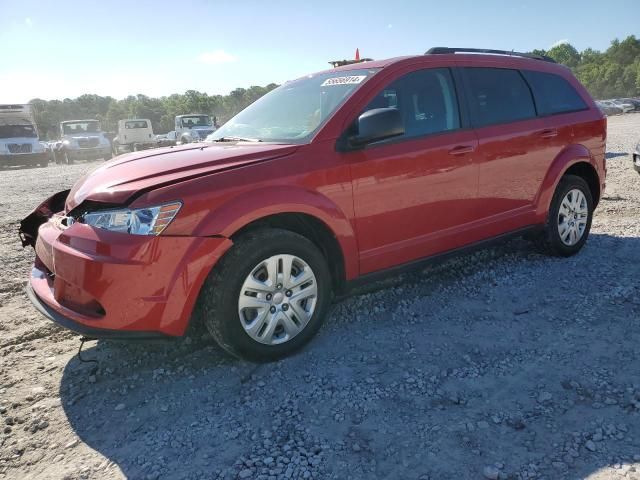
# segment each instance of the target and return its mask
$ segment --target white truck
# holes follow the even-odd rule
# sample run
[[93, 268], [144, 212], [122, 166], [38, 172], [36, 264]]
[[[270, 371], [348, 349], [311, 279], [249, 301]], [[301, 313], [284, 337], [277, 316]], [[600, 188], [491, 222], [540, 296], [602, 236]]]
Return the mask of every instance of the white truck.
[[50, 153], [44, 143], [40, 142], [34, 120], [31, 105], [27, 104], [2, 104], [0, 108], [0, 166], [39, 166], [44, 167], [48, 165]]
[[151, 121], [148, 119], [127, 119], [118, 121], [118, 128], [116, 137], [113, 139], [112, 144], [113, 155], [117, 156], [122, 153], [142, 150], [152, 148], [159, 146], [159, 142], [153, 132]]
[[111, 144], [109, 140], [101, 130], [99, 121], [94, 119], [86, 120], [72, 120], [60, 122], [61, 139], [56, 145], [53, 150], [56, 163], [71, 163], [75, 160], [92, 160], [101, 159], [108, 160], [112, 158]]
[[208, 135], [214, 132], [217, 128], [209, 115], [203, 114], [189, 114], [185, 115], [179, 115], [175, 117], [175, 125], [176, 139], [177, 143], [186, 144], [188, 143], [204, 141]]

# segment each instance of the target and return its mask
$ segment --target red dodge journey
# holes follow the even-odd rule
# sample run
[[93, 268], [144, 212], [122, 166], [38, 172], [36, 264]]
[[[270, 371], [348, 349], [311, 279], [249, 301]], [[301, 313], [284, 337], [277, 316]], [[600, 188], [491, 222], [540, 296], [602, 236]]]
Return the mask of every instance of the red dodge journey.
[[382, 273], [478, 245], [496, 237], [526, 233], [547, 253], [564, 256], [577, 253], [587, 241], [594, 210], [604, 190], [606, 119], [570, 70], [545, 57], [511, 52], [434, 47], [424, 55], [356, 63], [287, 82], [246, 108], [203, 142], [122, 155], [90, 172], [69, 190], [53, 195], [20, 223], [22, 243], [34, 246], [36, 255], [28, 288], [30, 299], [42, 313], [63, 326], [94, 338], [183, 336], [190, 322], [203, 322], [221, 347], [237, 356], [259, 361], [281, 358], [304, 345], [318, 331], [334, 297], [346, 293], [356, 282], [370, 281]]

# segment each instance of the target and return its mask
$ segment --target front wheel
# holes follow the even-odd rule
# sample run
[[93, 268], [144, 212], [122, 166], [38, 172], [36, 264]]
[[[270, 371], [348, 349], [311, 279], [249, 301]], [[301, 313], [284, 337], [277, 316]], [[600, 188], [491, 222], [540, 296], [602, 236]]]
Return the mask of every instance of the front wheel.
[[547, 223], [538, 243], [544, 252], [557, 256], [570, 256], [576, 254], [584, 246], [590, 231], [594, 207], [592, 194], [588, 185], [583, 178], [573, 175], [565, 175], [560, 181], [554, 194], [549, 210]]
[[325, 257], [309, 239], [290, 231], [278, 229], [265, 229], [249, 233], [240, 238], [210, 274], [199, 296], [197, 313], [219, 345], [232, 355], [254, 361], [271, 361], [287, 356], [305, 345], [318, 331], [330, 305], [332, 293], [330, 275]]

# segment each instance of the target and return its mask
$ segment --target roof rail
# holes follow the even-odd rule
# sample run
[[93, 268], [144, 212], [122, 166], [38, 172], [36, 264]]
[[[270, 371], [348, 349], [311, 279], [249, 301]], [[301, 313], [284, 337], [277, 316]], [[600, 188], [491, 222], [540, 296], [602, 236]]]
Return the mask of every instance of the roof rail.
[[554, 59], [545, 55], [540, 55], [511, 51], [488, 49], [466, 48], [438, 47], [434, 47], [425, 52], [426, 55], [439, 54], [462, 53], [470, 53], [491, 54], [500, 55], [515, 56], [556, 63]]

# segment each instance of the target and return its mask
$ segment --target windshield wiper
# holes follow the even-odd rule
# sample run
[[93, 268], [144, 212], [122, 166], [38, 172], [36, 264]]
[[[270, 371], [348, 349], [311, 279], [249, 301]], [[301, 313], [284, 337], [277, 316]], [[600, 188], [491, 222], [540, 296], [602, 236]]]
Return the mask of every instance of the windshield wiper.
[[262, 142], [262, 140], [261, 139], [249, 138], [230, 136], [224, 136], [226, 137], [221, 137], [217, 139], [213, 140], [213, 142], [235, 142], [239, 141], [252, 142]]

